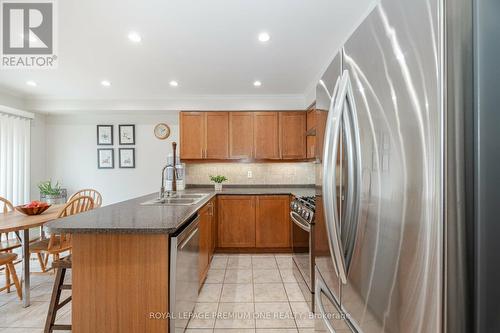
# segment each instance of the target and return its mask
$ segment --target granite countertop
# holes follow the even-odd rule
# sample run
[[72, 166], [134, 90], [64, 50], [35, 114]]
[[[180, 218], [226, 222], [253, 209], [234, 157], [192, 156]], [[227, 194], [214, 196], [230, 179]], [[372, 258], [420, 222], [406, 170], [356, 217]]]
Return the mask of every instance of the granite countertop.
[[194, 187], [186, 189], [185, 193], [208, 193], [207, 197], [195, 205], [183, 206], [149, 205], [142, 205], [143, 202], [157, 198], [158, 194], [156, 193], [109, 205], [87, 212], [53, 221], [47, 224], [48, 230], [52, 232], [81, 233], [163, 233], [170, 234], [174, 233], [193, 217], [210, 199], [217, 195], [265, 195], [292, 194], [298, 196], [314, 196], [314, 187], [304, 186], [225, 186], [222, 192], [215, 192], [213, 187]]

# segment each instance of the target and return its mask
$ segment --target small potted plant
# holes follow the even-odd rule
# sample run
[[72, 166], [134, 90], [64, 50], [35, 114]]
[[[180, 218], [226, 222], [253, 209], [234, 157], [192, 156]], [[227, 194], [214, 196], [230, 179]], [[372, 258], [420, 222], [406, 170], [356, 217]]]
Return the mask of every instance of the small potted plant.
[[222, 191], [222, 184], [223, 182], [228, 180], [225, 176], [221, 175], [217, 175], [215, 176], [210, 176], [210, 180], [215, 183], [215, 191]]
[[53, 186], [51, 180], [38, 183], [38, 187], [40, 191], [40, 195], [41, 201], [45, 202], [49, 204], [62, 204], [66, 202], [66, 197], [65, 190], [61, 188], [58, 182]]

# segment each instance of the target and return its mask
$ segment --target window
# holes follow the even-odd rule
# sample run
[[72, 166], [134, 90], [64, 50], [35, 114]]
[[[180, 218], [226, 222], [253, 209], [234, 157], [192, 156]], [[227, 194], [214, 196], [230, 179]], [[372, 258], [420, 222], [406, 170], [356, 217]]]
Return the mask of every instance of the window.
[[9, 200], [15, 205], [24, 204], [30, 200], [30, 119], [25, 117], [14, 114], [7, 113], [0, 111], [0, 196]]

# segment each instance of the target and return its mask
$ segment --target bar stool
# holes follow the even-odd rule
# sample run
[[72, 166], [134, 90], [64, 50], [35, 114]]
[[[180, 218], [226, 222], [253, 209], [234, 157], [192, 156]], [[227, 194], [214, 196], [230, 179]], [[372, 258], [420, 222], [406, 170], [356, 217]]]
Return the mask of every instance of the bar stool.
[[71, 290], [72, 285], [68, 284], [64, 284], [64, 279], [66, 274], [66, 270], [71, 268], [72, 264], [71, 259], [71, 255], [69, 255], [52, 263], [52, 268], [56, 269], [56, 276], [54, 284], [50, 303], [45, 325], [44, 333], [50, 333], [56, 330], [71, 330], [72, 325], [65, 325], [55, 324], [56, 314], [57, 316], [57, 311], [70, 302], [73, 296], [69, 296], [61, 302], [60, 302], [62, 290]]
[[[70, 302], [73, 297], [69, 296], [60, 303], [62, 290], [71, 290], [71, 285], [63, 284], [67, 269], [71, 269], [72, 264], [71, 259], [71, 254], [62, 258], [58, 257], [62, 252], [71, 251], [71, 238], [70, 234], [60, 233], [52, 233], [48, 243], [39, 242], [39, 251], [45, 251], [49, 254], [54, 254], [54, 260], [51, 268], [56, 269], [56, 277], [54, 283], [49, 309], [47, 315], [44, 332], [50, 333], [56, 330], [71, 330], [71, 325], [65, 325], [55, 324], [57, 311]], [[94, 208], [94, 200], [89, 196], [79, 196], [70, 200], [60, 212], [58, 217], [65, 217], [87, 211]]]

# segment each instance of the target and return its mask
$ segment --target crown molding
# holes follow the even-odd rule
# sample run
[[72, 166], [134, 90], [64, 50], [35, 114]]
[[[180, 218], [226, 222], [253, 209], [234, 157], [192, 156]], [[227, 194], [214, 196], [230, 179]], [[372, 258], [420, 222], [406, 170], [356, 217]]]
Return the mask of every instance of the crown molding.
[[222, 110], [302, 110], [307, 107], [305, 97], [306, 96], [299, 94], [281, 95], [201, 95], [183, 96], [178, 98], [158, 99], [133, 99], [111, 100], [47, 99], [25, 99], [26, 109], [37, 112], [63, 114], [67, 113], [92, 112], [100, 113], [105, 112], [135, 113], [139, 111], [191, 110], [205, 110], [209, 111]]

